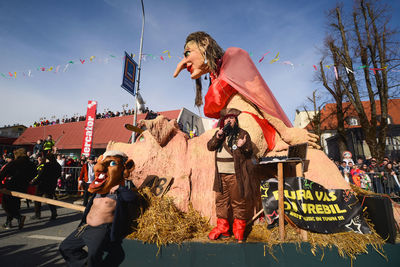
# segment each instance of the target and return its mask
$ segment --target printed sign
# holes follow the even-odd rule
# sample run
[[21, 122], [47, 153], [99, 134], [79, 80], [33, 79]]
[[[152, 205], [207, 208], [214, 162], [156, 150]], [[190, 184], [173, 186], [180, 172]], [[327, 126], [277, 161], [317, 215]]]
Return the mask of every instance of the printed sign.
[[352, 157], [352, 153], [349, 151], [344, 151], [342, 155], [344, 159], [351, 159]]
[[127, 91], [134, 96], [135, 96], [135, 84], [136, 74], [137, 64], [125, 51], [125, 59], [123, 73], [122, 85], [120, 86], [123, 88]]
[[95, 101], [88, 101], [86, 119], [86, 124], [85, 124], [83, 140], [82, 144], [81, 155], [84, 155], [85, 157], [89, 157], [91, 152], [93, 140], [93, 134], [95, 118], [96, 118], [97, 102]]
[[[352, 231], [363, 234], [370, 233], [370, 229], [364, 220], [361, 211], [361, 204], [352, 190], [329, 190], [314, 182], [312, 182], [302, 177], [285, 178], [284, 191], [284, 212], [299, 228], [313, 232], [324, 233], [335, 233]], [[264, 211], [268, 224], [273, 224], [278, 218], [278, 182], [276, 178], [261, 181], [261, 194]]]

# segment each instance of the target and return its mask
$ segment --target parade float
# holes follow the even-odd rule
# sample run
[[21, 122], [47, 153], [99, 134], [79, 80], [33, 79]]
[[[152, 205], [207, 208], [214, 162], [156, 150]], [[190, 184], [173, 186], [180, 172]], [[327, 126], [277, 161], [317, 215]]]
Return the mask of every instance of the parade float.
[[[399, 206], [386, 197], [353, 188], [345, 181], [334, 164], [316, 145], [316, 137], [305, 130], [293, 128], [282, 109], [246, 52], [238, 48], [230, 48], [218, 59], [219, 53], [214, 51], [216, 43], [208, 34], [200, 32], [189, 35], [185, 45], [185, 56], [178, 65], [174, 77], [186, 67], [194, 80], [210, 72], [211, 84], [205, 99], [205, 115], [219, 119], [219, 114], [230, 107], [240, 110], [239, 126], [249, 132], [253, 143], [254, 165], [253, 179], [259, 181], [260, 195], [253, 204], [254, 216], [247, 223], [246, 244], [237, 244], [232, 237], [225, 240], [209, 241], [206, 234], [216, 222], [215, 211], [215, 193], [213, 187], [215, 172], [215, 158], [213, 152], [207, 151], [207, 143], [218, 129], [208, 131], [198, 137], [191, 139], [179, 129], [176, 121], [160, 116], [153, 120], [142, 121], [136, 142], [129, 144], [110, 141], [106, 150], [121, 150], [134, 160], [136, 167], [129, 178], [148, 201], [149, 205], [137, 222], [137, 227], [124, 243], [127, 253], [127, 261], [149, 263], [155, 266], [191, 266], [218, 265], [247, 266], [302, 263], [313, 266], [321, 264], [336, 265], [357, 258], [363, 259], [363, 265], [388, 266], [400, 262], [398, 245], [385, 245], [385, 242], [395, 243], [399, 222]], [[307, 157], [293, 166], [290, 162], [279, 164], [262, 164], [262, 158], [287, 155], [288, 147], [302, 143], [308, 143]], [[217, 62], [214, 66], [209, 62]]]

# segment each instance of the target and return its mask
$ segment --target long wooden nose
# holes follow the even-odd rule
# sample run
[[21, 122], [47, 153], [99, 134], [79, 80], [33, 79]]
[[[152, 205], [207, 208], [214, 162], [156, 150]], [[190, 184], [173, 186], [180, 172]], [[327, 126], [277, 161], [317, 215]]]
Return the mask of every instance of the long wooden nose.
[[186, 58], [183, 58], [178, 64], [176, 69], [173, 75], [174, 78], [178, 76], [181, 71], [186, 68], [186, 64], [187, 62]]

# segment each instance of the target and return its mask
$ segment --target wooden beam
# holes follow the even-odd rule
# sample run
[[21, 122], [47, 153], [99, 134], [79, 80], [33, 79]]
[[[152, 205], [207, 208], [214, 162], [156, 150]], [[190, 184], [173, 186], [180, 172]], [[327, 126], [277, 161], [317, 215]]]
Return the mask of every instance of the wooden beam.
[[[303, 162], [300, 162], [296, 164], [296, 176], [299, 177], [303, 177], [304, 173], [303, 172]], [[303, 240], [303, 241], [307, 241], [308, 240], [308, 236], [307, 231], [306, 231], [302, 229], [300, 229], [300, 235]]]
[[277, 167], [278, 167], [277, 173], [278, 179], [278, 201], [279, 227], [279, 232], [280, 240], [284, 242], [285, 237], [285, 233], [284, 224], [285, 220], [284, 211], [284, 184], [283, 167], [283, 163], [279, 162]]
[[85, 206], [72, 204], [70, 203], [56, 200], [37, 196], [29, 194], [3, 189], [1, 189], [0, 192], [4, 194], [10, 195], [16, 197], [27, 199], [44, 203], [58, 206], [83, 212], [85, 210]]

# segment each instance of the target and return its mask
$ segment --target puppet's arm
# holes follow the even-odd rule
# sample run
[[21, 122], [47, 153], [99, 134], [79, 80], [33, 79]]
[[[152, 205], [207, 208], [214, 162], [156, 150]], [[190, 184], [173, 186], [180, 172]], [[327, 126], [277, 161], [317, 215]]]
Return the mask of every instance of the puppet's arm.
[[276, 118], [270, 115], [265, 112], [262, 112], [265, 119], [267, 119], [270, 124], [276, 129], [278, 133], [281, 137], [283, 141], [289, 145], [293, 145], [307, 142], [311, 146], [317, 149], [321, 147], [316, 143], [318, 140], [318, 136], [314, 134], [308, 132], [307, 130], [299, 128], [292, 128], [288, 127], [284, 124], [282, 120]]

